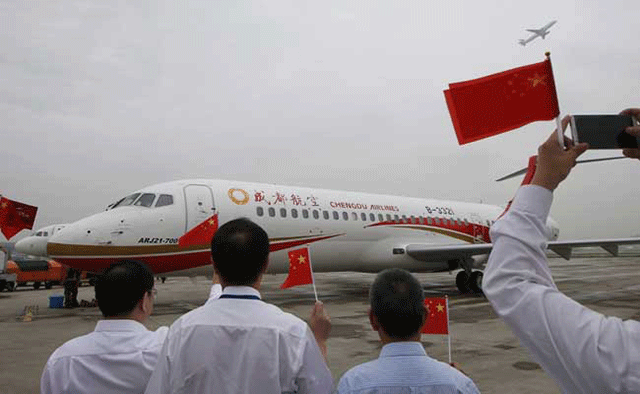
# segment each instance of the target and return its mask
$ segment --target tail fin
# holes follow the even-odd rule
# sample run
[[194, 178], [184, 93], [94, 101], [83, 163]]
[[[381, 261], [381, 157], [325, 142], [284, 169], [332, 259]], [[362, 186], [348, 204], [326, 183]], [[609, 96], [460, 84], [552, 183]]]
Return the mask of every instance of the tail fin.
[[[534, 155], [529, 158], [528, 164], [527, 171], [523, 180], [521, 186], [530, 184], [535, 173], [537, 165], [537, 156]], [[498, 219], [505, 215], [509, 209], [513, 200], [512, 198], [508, 203], [505, 209], [498, 217]]]

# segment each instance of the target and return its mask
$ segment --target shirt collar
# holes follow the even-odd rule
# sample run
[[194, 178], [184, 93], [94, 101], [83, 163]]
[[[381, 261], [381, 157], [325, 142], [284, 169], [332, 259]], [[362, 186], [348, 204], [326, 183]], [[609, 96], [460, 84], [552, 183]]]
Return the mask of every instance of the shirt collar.
[[379, 357], [382, 358], [388, 357], [403, 356], [425, 356], [427, 355], [425, 350], [421, 343], [413, 341], [405, 341], [403, 342], [395, 342], [386, 344], [382, 349]]
[[253, 295], [258, 297], [261, 298], [260, 292], [254, 288], [249, 286], [227, 286], [222, 290], [222, 294], [239, 295]]
[[108, 319], [98, 321], [95, 328], [94, 332], [122, 332], [149, 331], [143, 324], [131, 319]]

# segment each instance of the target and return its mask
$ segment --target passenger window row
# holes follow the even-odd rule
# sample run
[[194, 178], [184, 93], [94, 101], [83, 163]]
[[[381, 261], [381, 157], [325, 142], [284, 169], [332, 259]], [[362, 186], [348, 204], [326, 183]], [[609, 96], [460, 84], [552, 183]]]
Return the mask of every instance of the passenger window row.
[[[311, 216], [316, 219], [320, 219], [320, 214], [326, 220], [330, 219], [348, 221], [349, 220], [356, 221], [385, 222], [383, 221], [398, 223], [432, 225], [467, 226], [470, 224], [468, 219], [431, 217], [417, 217], [413, 216], [384, 214], [380, 213], [376, 214], [372, 213], [367, 214], [363, 212], [360, 213], [354, 212], [349, 213], [345, 211], [340, 212], [336, 211], [316, 210], [312, 210], [310, 215], [309, 209], [301, 209], [301, 214], [302, 218], [307, 219]], [[277, 210], [273, 207], [267, 207], [266, 214], [270, 217], [276, 217], [277, 212], [281, 218], [285, 218], [289, 215], [293, 218], [298, 218], [299, 214], [298, 209], [294, 208], [289, 210], [286, 208], [280, 208]], [[255, 211], [259, 217], [265, 216], [265, 207], [258, 206]], [[486, 221], [487, 226], [491, 226], [495, 221]]]

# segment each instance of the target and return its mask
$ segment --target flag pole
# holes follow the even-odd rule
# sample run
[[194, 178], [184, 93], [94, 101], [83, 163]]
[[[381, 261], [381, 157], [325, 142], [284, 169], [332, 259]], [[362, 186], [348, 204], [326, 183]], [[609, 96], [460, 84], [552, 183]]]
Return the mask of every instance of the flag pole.
[[314, 273], [312, 267], [311, 259], [310, 254], [310, 249], [308, 245], [307, 244], [307, 249], [309, 256], [309, 267], [311, 272], [313, 291], [314, 289], [314, 294], [316, 302], [320, 301], [318, 299], [318, 298], [316, 286], [315, 282], [315, 278]]
[[447, 312], [447, 328], [448, 346], [448, 350], [449, 364], [453, 363], [452, 362], [451, 347], [451, 337], [449, 323], [449, 310], [448, 297], [449, 296], [445, 295], [446, 304]]
[[[556, 129], [558, 141], [559, 145], [564, 148], [565, 147], [564, 142], [564, 133], [562, 129], [560, 114], [559, 105], [559, 101], [558, 104], [558, 116], [555, 118], [556, 122]], [[545, 55], [548, 61], [549, 59], [549, 65], [551, 69], [551, 67], [550, 52], [548, 50], [545, 54]], [[555, 84], [554, 82], [554, 87], [556, 95], [556, 100], [557, 98], [557, 87], [556, 89]], [[551, 70], [552, 75], [553, 75], [553, 71]]]

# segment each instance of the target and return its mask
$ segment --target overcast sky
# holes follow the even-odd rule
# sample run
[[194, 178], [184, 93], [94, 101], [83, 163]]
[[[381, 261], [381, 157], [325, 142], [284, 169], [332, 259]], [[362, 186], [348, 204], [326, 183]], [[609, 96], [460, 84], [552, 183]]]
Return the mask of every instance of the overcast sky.
[[[432, 1], [262, 1], [26, 1], [2, 0], [0, 12], [0, 194], [39, 207], [35, 228], [56, 223], [71, 222], [98, 211], [136, 189], [164, 181], [198, 177], [241, 180], [487, 203], [502, 205], [512, 197], [521, 179], [497, 183], [493, 180], [526, 165], [527, 159], [554, 128], [554, 122], [537, 122], [509, 133], [459, 147], [442, 93], [448, 84], [543, 60], [545, 51], [550, 50], [562, 114], [615, 113], [629, 106], [640, 106], [640, 1], [615, 1]], [[552, 215], [560, 224], [562, 239], [640, 236], [640, 161], [625, 160], [578, 166], [556, 193]], [[538, 28], [552, 20], [559, 20], [546, 38], [521, 47], [516, 40], [529, 36], [525, 28]], [[599, 157], [619, 152], [588, 152], [582, 157]]]

